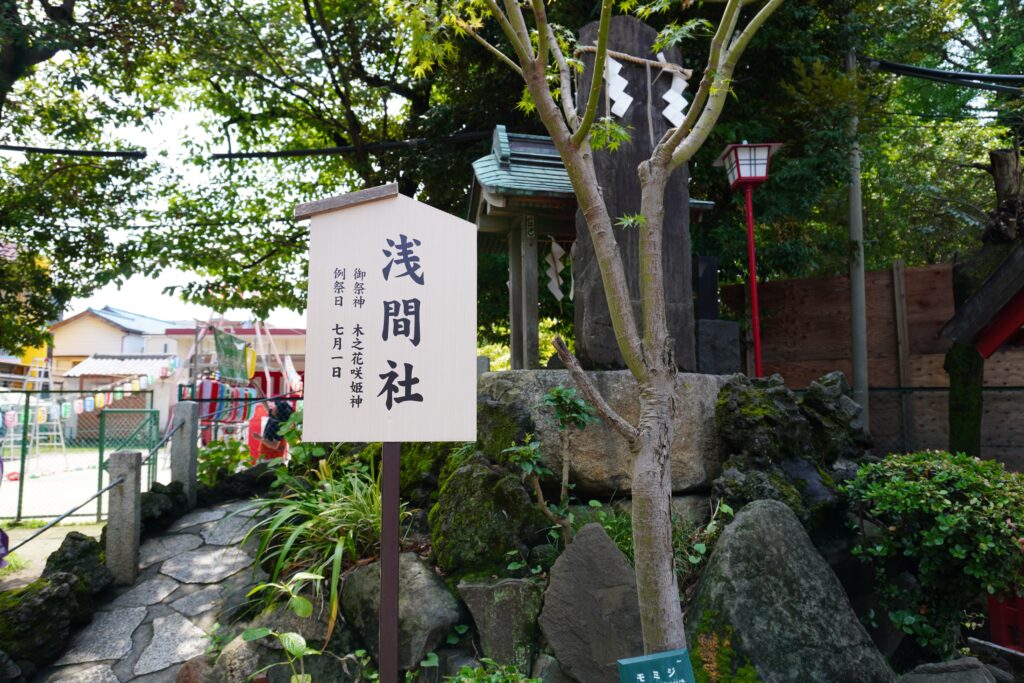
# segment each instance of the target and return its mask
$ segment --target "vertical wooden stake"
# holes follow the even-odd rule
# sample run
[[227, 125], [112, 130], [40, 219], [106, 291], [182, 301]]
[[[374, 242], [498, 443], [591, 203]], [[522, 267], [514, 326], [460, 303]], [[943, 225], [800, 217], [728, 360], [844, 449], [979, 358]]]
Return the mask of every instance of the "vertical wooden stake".
[[384, 442], [382, 456], [382, 516], [380, 593], [379, 634], [379, 651], [378, 664], [381, 683], [398, 683], [398, 628], [399, 608], [398, 603], [399, 581], [399, 512], [400, 442]]

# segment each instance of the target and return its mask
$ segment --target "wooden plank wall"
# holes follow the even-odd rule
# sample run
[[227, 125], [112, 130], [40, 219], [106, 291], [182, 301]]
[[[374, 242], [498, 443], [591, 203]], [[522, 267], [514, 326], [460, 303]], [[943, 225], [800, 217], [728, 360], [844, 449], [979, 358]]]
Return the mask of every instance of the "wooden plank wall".
[[[939, 337], [939, 330], [953, 315], [951, 263], [923, 267], [869, 271], [866, 277], [869, 384], [872, 389], [906, 387], [948, 388], [948, 377], [942, 367], [949, 342]], [[792, 389], [804, 388], [823, 373], [838, 369], [851, 376], [851, 323], [848, 277], [838, 276], [759, 283], [763, 366], [766, 374], [780, 373]], [[901, 401], [899, 392], [871, 391], [871, 429], [880, 450], [896, 450], [947, 447], [947, 392], [914, 392]], [[1010, 392], [986, 391], [983, 430], [983, 454], [999, 458], [1018, 468], [1024, 468], [1024, 419], [1020, 418], [1024, 389]], [[1024, 347], [1004, 347], [986, 361], [985, 387], [1024, 387]], [[907, 340], [903, 381], [901, 380], [895, 281], [903, 271]], [[721, 288], [723, 313], [743, 320], [747, 304], [747, 286], [733, 285]]]

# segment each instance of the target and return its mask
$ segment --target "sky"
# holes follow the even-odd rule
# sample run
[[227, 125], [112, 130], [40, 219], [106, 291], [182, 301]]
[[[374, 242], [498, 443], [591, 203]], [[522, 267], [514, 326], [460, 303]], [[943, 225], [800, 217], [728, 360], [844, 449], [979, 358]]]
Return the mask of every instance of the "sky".
[[[91, 297], [73, 299], [64, 317], [70, 317], [87, 309], [108, 306], [169, 321], [208, 320], [212, 313], [210, 309], [184, 302], [175, 296], [164, 294], [163, 289], [169, 286], [186, 284], [196, 279], [194, 274], [174, 269], [168, 269], [155, 279], [139, 274], [130, 278], [121, 287], [111, 284], [95, 292]], [[194, 167], [181, 163], [186, 153], [182, 140], [188, 139], [195, 140], [205, 135], [199, 123], [200, 117], [195, 112], [177, 111], [163, 118], [149, 130], [129, 130], [121, 129], [111, 132], [132, 147], [145, 149], [151, 159], [164, 150], [168, 153], [163, 163], [170, 164], [183, 174], [195, 173]], [[275, 327], [305, 327], [305, 314], [276, 308], [266, 322]], [[234, 320], [251, 320], [251, 313], [243, 308], [226, 311], [224, 317]]]

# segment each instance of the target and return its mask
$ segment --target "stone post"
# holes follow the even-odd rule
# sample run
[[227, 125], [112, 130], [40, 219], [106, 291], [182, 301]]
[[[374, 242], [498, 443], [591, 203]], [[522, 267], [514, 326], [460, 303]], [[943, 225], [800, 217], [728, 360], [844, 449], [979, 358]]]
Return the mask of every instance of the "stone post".
[[477, 356], [476, 360], [477, 362], [477, 376], [478, 381], [481, 375], [487, 372], [490, 372], [490, 358], [486, 356]]
[[190, 509], [196, 506], [199, 415], [198, 404], [192, 401], [182, 401], [175, 405], [172, 428], [178, 428], [171, 438], [171, 479], [181, 483]]
[[113, 575], [117, 585], [129, 585], [135, 582], [139, 571], [141, 520], [141, 470], [142, 454], [138, 451], [121, 451], [111, 454], [107, 464], [111, 482], [123, 477], [124, 481], [111, 489], [108, 494], [108, 517], [106, 539], [106, 565]]

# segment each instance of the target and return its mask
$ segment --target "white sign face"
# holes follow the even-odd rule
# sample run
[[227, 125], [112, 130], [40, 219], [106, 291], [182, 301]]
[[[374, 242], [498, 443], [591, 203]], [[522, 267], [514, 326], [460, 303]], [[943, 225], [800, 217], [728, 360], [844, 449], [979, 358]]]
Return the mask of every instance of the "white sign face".
[[476, 226], [400, 194], [311, 216], [304, 403], [303, 440], [311, 442], [340, 441], [356, 442], [475, 441], [476, 437]]

